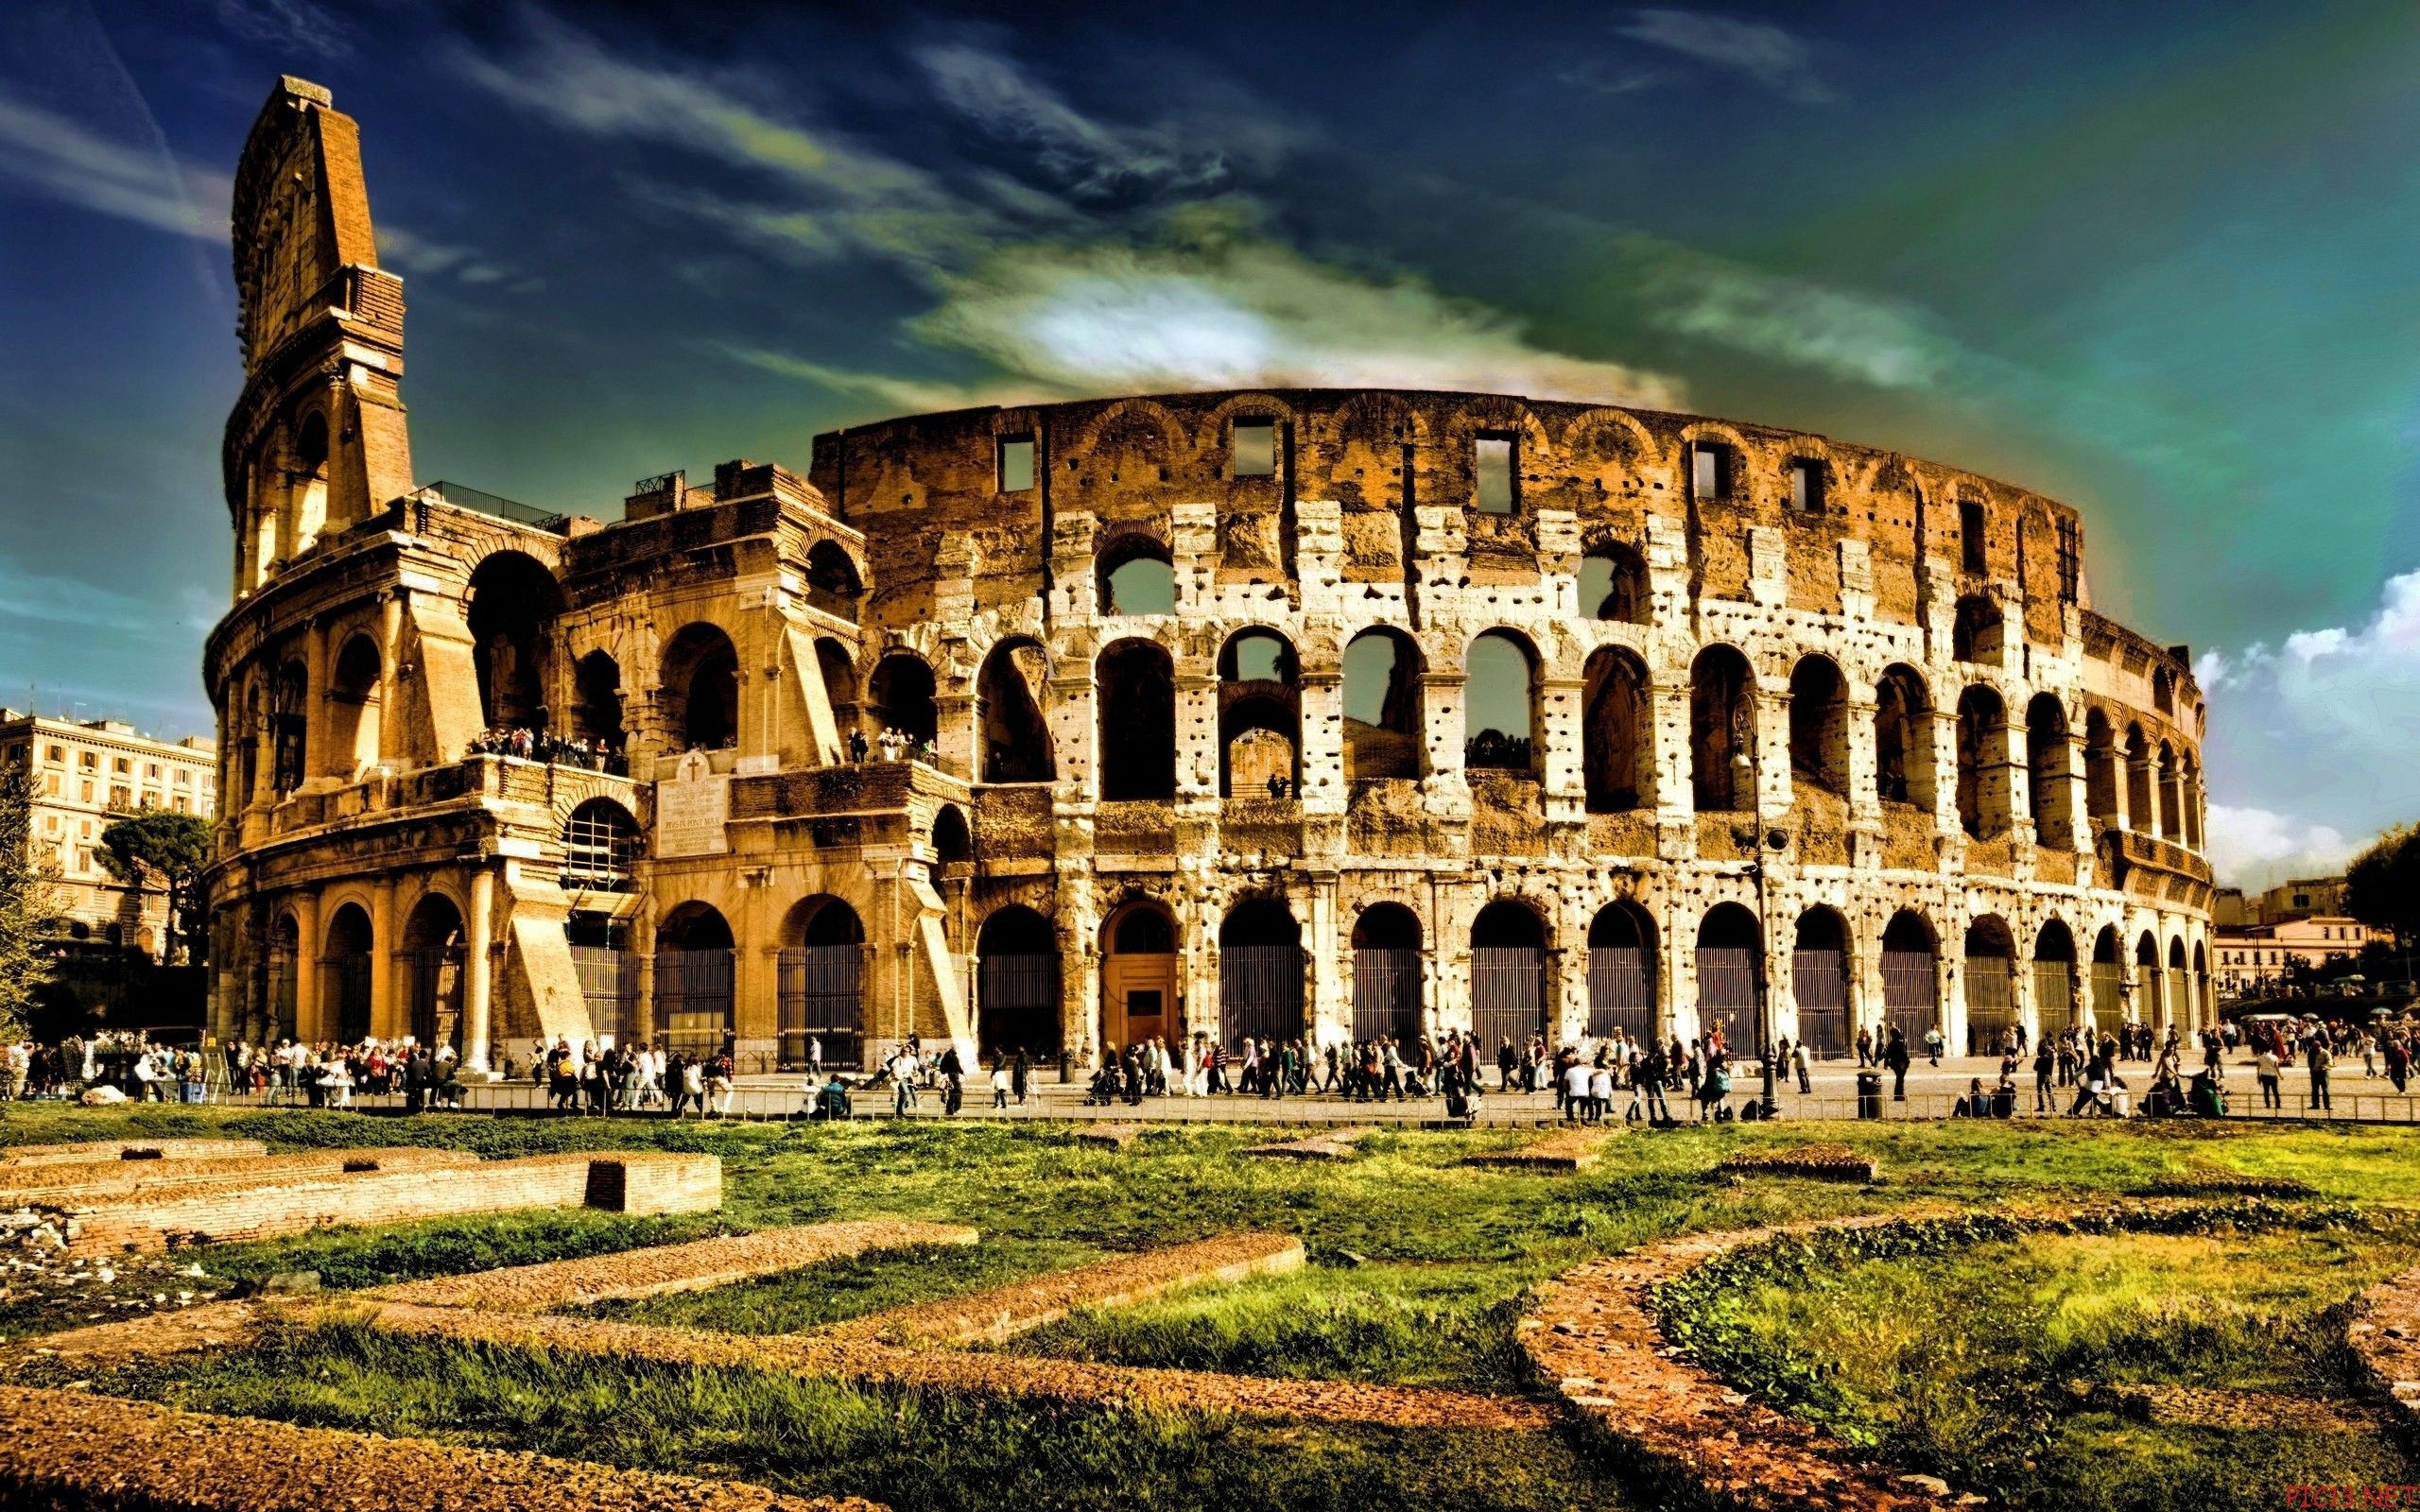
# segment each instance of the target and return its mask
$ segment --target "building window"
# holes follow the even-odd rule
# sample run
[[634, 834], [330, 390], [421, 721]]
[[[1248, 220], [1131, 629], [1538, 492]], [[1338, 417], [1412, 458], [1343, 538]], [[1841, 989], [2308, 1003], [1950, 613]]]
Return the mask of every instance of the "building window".
[[2080, 595], [2080, 555], [2077, 526], [2074, 521], [2062, 519], [2057, 522], [2056, 543], [2056, 559], [2060, 599], [2065, 602], [2078, 602]]
[[1791, 507], [1800, 512], [1822, 513], [1824, 507], [1824, 478], [1821, 463], [1800, 458], [1791, 462], [1789, 468]]
[[112, 769], [113, 773], [119, 775], [131, 775], [132, 765], [130, 759], [124, 757], [114, 758]]
[[50, 765], [64, 765], [65, 753], [63, 747], [55, 744], [47, 747], [47, 760]]
[[95, 783], [88, 779], [80, 782], [80, 800], [86, 803], [94, 801]]
[[1730, 482], [1730, 448], [1718, 443], [1701, 441], [1692, 443], [1690, 454], [1690, 485], [1692, 496], [1699, 500], [1719, 500], [1728, 496]]
[[97, 769], [97, 760], [96, 753], [90, 751], [78, 752], [78, 766], [80, 770], [90, 772]]
[[1235, 477], [1273, 477], [1275, 471], [1275, 427], [1272, 421], [1265, 420], [1238, 420], [1232, 424], [1231, 446]]
[[161, 777], [161, 769], [158, 764], [147, 764], [146, 776], [148, 781], [157, 782]]
[[1475, 468], [1477, 479], [1477, 507], [1481, 513], [1509, 514], [1513, 511], [1515, 500], [1512, 438], [1508, 436], [1481, 436], [1475, 443]]
[[60, 795], [60, 779], [56, 774], [46, 775], [44, 782], [44, 795], [55, 797]]
[[1960, 507], [1961, 551], [1962, 570], [1968, 573], [1981, 573], [1987, 570], [1987, 547], [1984, 507], [1979, 500], [1962, 500]]
[[1023, 492], [1035, 487], [1036, 472], [1036, 441], [1031, 436], [999, 437], [997, 443], [997, 489], [1002, 493]]

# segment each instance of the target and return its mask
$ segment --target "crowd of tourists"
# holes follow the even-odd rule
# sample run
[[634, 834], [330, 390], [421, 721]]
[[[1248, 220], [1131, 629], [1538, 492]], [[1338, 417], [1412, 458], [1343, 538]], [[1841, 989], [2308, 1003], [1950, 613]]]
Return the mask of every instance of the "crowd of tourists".
[[498, 755], [605, 772], [614, 775], [627, 775], [627, 755], [601, 739], [579, 737], [563, 738], [524, 727], [500, 727], [487, 730], [471, 741], [468, 751], [475, 755]]
[[919, 736], [906, 730], [891, 727], [883, 729], [871, 743], [862, 730], [853, 730], [847, 740], [851, 762], [861, 765], [873, 758], [889, 763], [913, 759], [933, 763], [938, 761], [938, 748], [933, 736]]

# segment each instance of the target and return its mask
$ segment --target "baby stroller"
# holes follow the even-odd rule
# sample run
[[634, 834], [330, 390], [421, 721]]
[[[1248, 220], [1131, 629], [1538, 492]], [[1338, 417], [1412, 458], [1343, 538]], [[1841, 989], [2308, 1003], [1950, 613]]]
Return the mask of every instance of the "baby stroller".
[[1088, 1085], [1083, 1107], [1103, 1107], [1115, 1105], [1119, 1099], [1121, 1090], [1119, 1074], [1114, 1064], [1104, 1066], [1093, 1075]]

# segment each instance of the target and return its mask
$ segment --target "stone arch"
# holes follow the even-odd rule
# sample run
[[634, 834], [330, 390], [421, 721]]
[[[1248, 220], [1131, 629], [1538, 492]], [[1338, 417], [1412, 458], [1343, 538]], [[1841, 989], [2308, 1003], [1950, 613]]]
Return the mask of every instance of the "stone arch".
[[1928, 811], [1934, 800], [1929, 693], [1920, 674], [1902, 662], [1888, 667], [1877, 683], [1875, 720], [1877, 796], [1884, 803], [1907, 803]]
[[2165, 665], [2156, 665], [2152, 668], [2152, 704], [2155, 712], [2163, 715], [2173, 716], [2175, 710], [2175, 679]]
[[327, 773], [350, 780], [379, 760], [382, 741], [380, 696], [384, 664], [375, 642], [368, 633], [356, 633], [345, 640], [333, 663], [327, 694], [329, 720], [325, 745]]
[[827, 636], [816, 639], [814, 648], [818, 673], [836, 720], [836, 727], [843, 747], [854, 752], [851, 736], [863, 737], [858, 674], [854, 654], [838, 641]]
[[1054, 782], [1057, 774], [1052, 735], [1034, 691], [1037, 681], [1046, 676], [1046, 655], [1037, 641], [1016, 636], [995, 644], [986, 657], [977, 677], [977, 719], [982, 740], [981, 780], [988, 782]]
[[1636, 550], [1621, 542], [1607, 541], [1591, 546], [1581, 559], [1578, 580], [1582, 616], [1597, 620], [1641, 625], [1651, 624], [1652, 604], [1651, 579], [1645, 560]]
[[1171, 552], [1156, 536], [1143, 531], [1125, 531], [1103, 543], [1097, 558], [1097, 592], [1100, 614], [1114, 616], [1166, 614], [1173, 611], [1175, 593]]
[[1062, 1054], [1063, 1033], [1061, 1011], [1062, 960], [1055, 932], [1049, 920], [1031, 907], [1012, 903], [996, 908], [986, 917], [977, 936], [977, 1040], [980, 1054], [994, 1057], [1022, 1054], [1053, 1060]]
[[1651, 1043], [1655, 1040], [1658, 962], [1655, 927], [1651, 917], [1634, 902], [1623, 898], [1605, 904], [1592, 917], [1587, 936], [1588, 956], [1589, 1034], [1601, 1039], [1618, 1030], [1633, 1042]]
[[331, 911], [324, 930], [320, 954], [324, 978], [321, 999], [326, 1022], [332, 1026], [335, 1040], [341, 1044], [356, 1044], [370, 1037], [372, 1028], [372, 979], [375, 943], [371, 916], [358, 902], [347, 901]]
[[307, 747], [307, 713], [308, 672], [303, 661], [292, 657], [280, 664], [270, 682], [268, 730], [272, 759], [272, 787], [280, 799], [292, 792], [305, 780], [305, 754]]
[[2087, 816], [2094, 822], [2115, 821], [2121, 782], [2114, 732], [2107, 713], [2097, 706], [2087, 710], [2085, 720], [2085, 791]]
[[862, 575], [853, 555], [838, 542], [828, 539], [819, 541], [809, 547], [805, 559], [804, 593], [808, 604], [852, 621], [857, 618], [859, 599], [863, 592]]
[[2124, 754], [2126, 768], [2129, 827], [2137, 833], [2153, 833], [2156, 830], [2157, 816], [2154, 804], [2152, 765], [2149, 743], [2139, 722], [2128, 726]]
[[1301, 924], [1282, 899], [1253, 897], [1238, 900], [1226, 910], [1219, 927], [1220, 1025], [1224, 1043], [1262, 1039], [1279, 1043], [1305, 1038], [1304, 1005], [1305, 956], [1301, 945]]
[[1736, 646], [1718, 643], [1703, 649], [1692, 663], [1690, 746], [1693, 805], [1699, 812], [1736, 812], [1754, 803], [1754, 676], [1746, 658]]
[[2033, 942], [2031, 985], [2037, 1036], [2048, 1037], [2064, 1034], [2078, 1022], [2077, 944], [2071, 932], [2063, 920], [2053, 916], [2042, 922]]
[[846, 901], [826, 893], [800, 898], [786, 912], [782, 923], [777, 959], [777, 1003], [781, 1063], [789, 1066], [808, 1066], [819, 1060], [832, 1066], [861, 1065], [864, 1057], [863, 967], [867, 934], [857, 912]]
[[1554, 1039], [1545, 973], [1549, 935], [1546, 915], [1525, 899], [1509, 897], [1495, 899], [1479, 910], [1470, 926], [1472, 1022], [1474, 1037], [1483, 1052], [1509, 1040], [1519, 1048], [1534, 1034]]
[[684, 626], [666, 644], [661, 657], [660, 684], [665, 704], [673, 715], [673, 733], [683, 749], [722, 749], [739, 744], [741, 715], [737, 654], [729, 636], [717, 626], [702, 621]]
[[560, 835], [565, 853], [561, 884], [567, 890], [621, 892], [632, 888], [636, 862], [646, 850], [642, 830], [627, 808], [612, 798], [596, 797], [578, 804], [565, 818]]
[[2156, 747], [2154, 771], [2157, 787], [2157, 833], [2171, 841], [2181, 841], [2183, 832], [2182, 775], [2176, 753], [2169, 741], [2163, 739]]
[[1884, 1000], [1884, 1030], [1897, 1030], [1913, 1053], [1920, 1049], [1924, 1034], [1939, 1022], [1938, 936], [1930, 921], [1920, 910], [1902, 908], [1889, 919], [1882, 936], [1879, 960]]
[[2006, 710], [1996, 691], [1982, 684], [1973, 684], [1961, 695], [1957, 718], [1957, 803], [1962, 825], [1970, 838], [1994, 838], [2008, 832], [2012, 823], [2006, 755]]
[[266, 1025], [259, 1039], [266, 1046], [283, 1039], [299, 1038], [302, 1032], [298, 1021], [298, 981], [302, 967], [301, 932], [298, 921], [290, 911], [281, 911], [268, 930], [267, 958]]
[[1999, 605], [1987, 595], [1970, 594], [1958, 599], [1953, 621], [1952, 657], [1959, 662], [1994, 666], [2002, 666], [2005, 617]]
[[1818, 653], [1802, 657], [1791, 671], [1789, 682], [1789, 750], [1793, 781], [1842, 797], [1847, 796], [1849, 755], [1847, 696], [1846, 682], [1835, 662]]
[[1654, 764], [1649, 673], [1635, 654], [1618, 647], [1600, 647], [1591, 654], [1584, 667], [1582, 684], [1582, 747], [1586, 807], [1590, 813], [1624, 812], [1641, 807], [1651, 791]]
[[2135, 963], [2137, 975], [2135, 1021], [2156, 1027], [2166, 1023], [2169, 1007], [2163, 988], [2160, 951], [2155, 932], [2145, 930], [2138, 936], [2135, 953]]
[[1301, 731], [1299, 675], [1295, 650], [1288, 638], [1267, 627], [1253, 626], [1234, 633], [1223, 645], [1218, 657], [1221, 795], [1226, 797], [1278, 796], [1299, 792]]
[[2027, 779], [2031, 810], [2037, 842], [2048, 849], [2073, 849], [2076, 839], [2069, 826], [2068, 724], [2066, 709], [2057, 695], [2046, 692], [2038, 694], [2027, 704]]
[[1425, 732], [1420, 684], [1424, 662], [1415, 641], [1399, 629], [1379, 626], [1355, 634], [1342, 654], [1344, 772], [1347, 780], [1417, 779], [1425, 775]]
[[1996, 915], [1985, 914], [1972, 919], [1965, 934], [1963, 968], [1968, 1055], [1998, 1055], [2018, 1022], [2014, 986], [2015, 946], [2013, 933], [2006, 921]]
[[1816, 905], [1802, 912], [1795, 925], [1791, 980], [1800, 1040], [1813, 1057], [1831, 1057], [1845, 1055], [1849, 1048], [1849, 995], [1851, 934], [1846, 919], [1829, 905]]
[[1352, 1039], [1357, 1044], [1390, 1039], [1403, 1044], [1415, 1043], [1421, 1037], [1423, 985], [1423, 930], [1418, 915], [1402, 903], [1383, 900], [1360, 911], [1350, 935], [1355, 965]]
[[460, 1048], [465, 935], [461, 911], [448, 895], [433, 890], [421, 897], [406, 919], [403, 940], [406, 1019], [412, 1038], [422, 1046]]
[[936, 678], [931, 664], [912, 650], [894, 648], [879, 657], [867, 682], [866, 714], [880, 730], [899, 730], [908, 737], [911, 751], [923, 751], [938, 739], [939, 724]]
[[1128, 639], [1114, 643], [1098, 656], [1096, 678], [1099, 709], [1100, 794], [1108, 801], [1166, 800], [1174, 797], [1176, 743], [1174, 670], [1167, 649], [1149, 640]]
[[610, 754], [621, 751], [626, 742], [625, 713], [620, 667], [615, 658], [603, 649], [594, 649], [579, 659], [574, 667], [573, 735]]
[[552, 572], [529, 554], [509, 549], [493, 552], [481, 559], [469, 579], [465, 622], [474, 644], [474, 657], [484, 726], [490, 730], [526, 729], [544, 733], [548, 726], [547, 690], [551, 682], [556, 621], [564, 608], [562, 591]]
[[937, 809], [930, 831], [930, 845], [936, 865], [945, 868], [969, 867], [974, 859], [974, 845], [969, 825], [963, 810], [956, 804], [946, 802]]
[[1465, 766], [1534, 771], [1542, 744], [1537, 737], [1538, 655], [1534, 644], [1522, 633], [1497, 627], [1475, 635], [1465, 654]]
[[1764, 979], [1761, 926], [1755, 913], [1741, 903], [1724, 901], [1712, 906], [1701, 919], [1696, 936], [1695, 968], [1700, 1038], [1709, 1042], [1719, 1033], [1728, 1055], [1735, 1057], [1761, 1057], [1764, 1039]]
[[733, 1031], [735, 938], [730, 924], [718, 910], [701, 901], [678, 902], [664, 914], [657, 927], [654, 964], [654, 1006], [661, 1038], [672, 1051], [695, 1057], [717, 1055], [729, 1046]]

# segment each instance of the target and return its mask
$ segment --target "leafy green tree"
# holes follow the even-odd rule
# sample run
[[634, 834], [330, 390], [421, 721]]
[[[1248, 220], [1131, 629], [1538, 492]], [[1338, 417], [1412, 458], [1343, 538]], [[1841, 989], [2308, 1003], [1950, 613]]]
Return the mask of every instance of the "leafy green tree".
[[53, 958], [43, 931], [55, 909], [54, 883], [58, 867], [46, 848], [38, 850], [33, 831], [33, 778], [28, 766], [12, 764], [0, 766], [0, 1031], [14, 1033], [22, 1029], [37, 993], [50, 979]]
[[[168, 918], [166, 961], [177, 961], [180, 937], [193, 941], [197, 948], [205, 937], [199, 916], [203, 902], [199, 876], [210, 858], [211, 828], [207, 821], [194, 815], [164, 810], [152, 810], [112, 823], [101, 833], [99, 857], [112, 873], [133, 886], [139, 899], [144, 888], [156, 885], [165, 893]], [[201, 953], [198, 947], [193, 954], [198, 962]]]
[[2394, 931], [2399, 945], [2408, 947], [2420, 940], [2420, 826], [2407, 825], [2386, 831], [2346, 868], [2346, 909], [2359, 920]]

